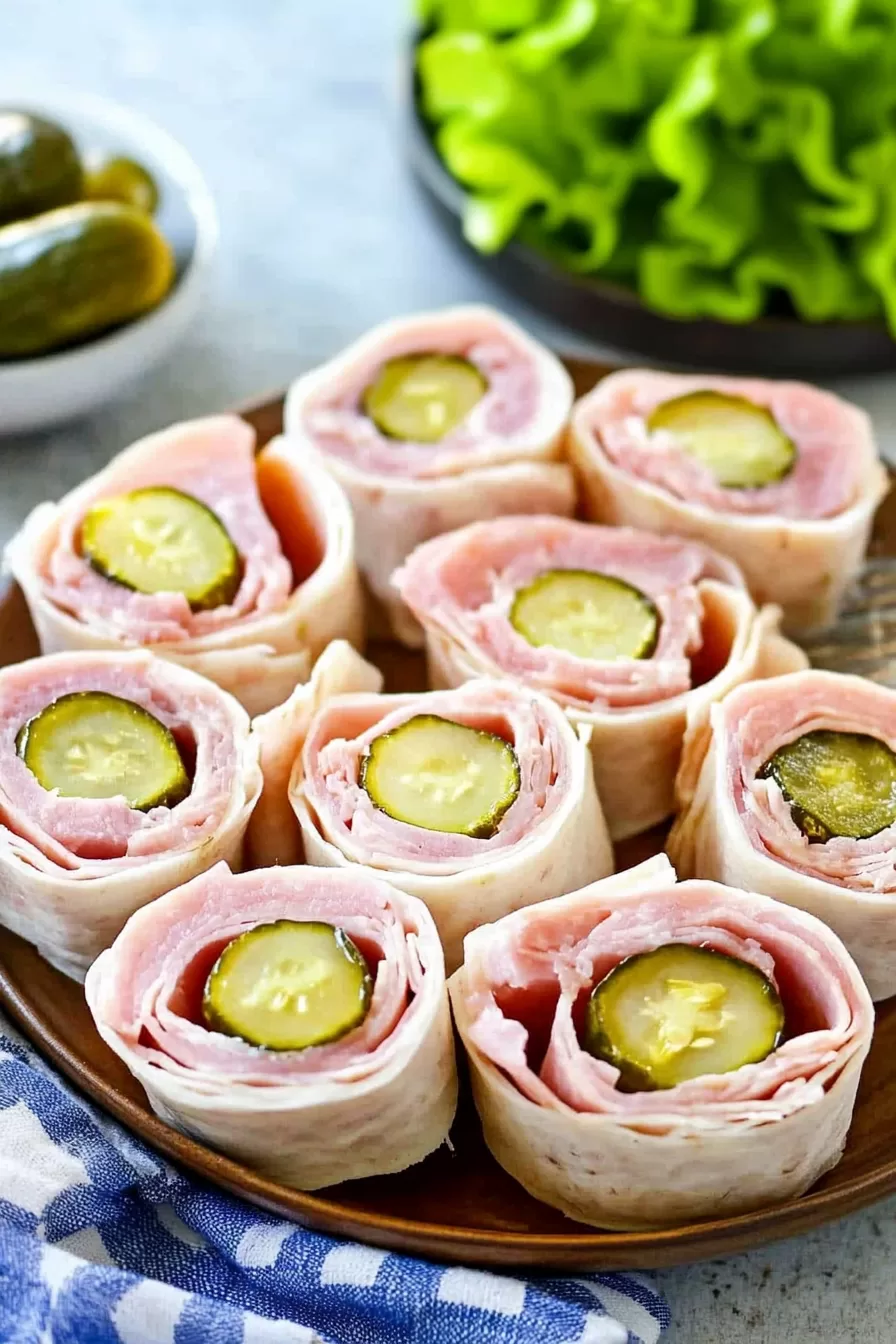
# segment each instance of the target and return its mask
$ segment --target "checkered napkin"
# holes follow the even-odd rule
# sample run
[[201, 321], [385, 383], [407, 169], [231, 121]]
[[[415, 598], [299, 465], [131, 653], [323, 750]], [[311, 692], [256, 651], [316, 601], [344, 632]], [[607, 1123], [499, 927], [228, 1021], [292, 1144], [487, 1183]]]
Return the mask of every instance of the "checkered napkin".
[[432, 1264], [319, 1235], [273, 1217], [180, 1174], [73, 1093], [0, 1017], [0, 1341], [15, 1344], [465, 1344], [656, 1344], [669, 1317], [664, 1301], [640, 1276], [616, 1274], [530, 1280]]

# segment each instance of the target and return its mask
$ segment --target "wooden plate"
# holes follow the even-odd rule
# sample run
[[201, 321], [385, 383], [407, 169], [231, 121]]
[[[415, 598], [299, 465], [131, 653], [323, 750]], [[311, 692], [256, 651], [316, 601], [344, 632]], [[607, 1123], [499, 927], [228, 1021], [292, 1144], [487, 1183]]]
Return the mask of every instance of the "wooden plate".
[[736, 373], [764, 373], [774, 376], [832, 377], [884, 371], [896, 366], [896, 344], [883, 320], [806, 322], [794, 317], [765, 317], [746, 324], [710, 319], [683, 320], [669, 317], [646, 306], [632, 289], [606, 279], [572, 273], [531, 247], [513, 241], [495, 255], [484, 255], [466, 244], [461, 228], [466, 193], [445, 167], [436, 150], [416, 98], [413, 43], [408, 45], [403, 74], [403, 115], [407, 156], [415, 177], [439, 223], [487, 274], [538, 310], [585, 333], [591, 339], [652, 360]]
[[[445, 1260], [497, 1266], [586, 1269], [663, 1266], [733, 1252], [807, 1230], [896, 1191], [896, 998], [881, 1008], [845, 1156], [840, 1165], [803, 1198], [753, 1214], [649, 1233], [604, 1233], [575, 1223], [533, 1199], [496, 1165], [485, 1148], [470, 1100], [465, 1094], [452, 1135], [453, 1151], [445, 1148], [402, 1175], [351, 1183], [309, 1195], [277, 1185], [169, 1128], [151, 1113], [141, 1088], [95, 1032], [80, 986], [48, 966], [30, 945], [0, 929], [0, 1001], [37, 1047], [85, 1092], [158, 1151], [194, 1173], [273, 1212], [327, 1232]], [[6, 664], [37, 654], [37, 644], [22, 597], [14, 587], [0, 595], [0, 658]], [[386, 644], [374, 644], [369, 653], [384, 668], [389, 689], [425, 687], [423, 659]], [[278, 398], [243, 412], [264, 442], [280, 429], [282, 400]], [[618, 855], [620, 866], [636, 862], [658, 849], [663, 836], [653, 833], [628, 843]], [[570, 365], [581, 392], [607, 370], [599, 365]], [[896, 554], [896, 518], [885, 515], [877, 546]]]

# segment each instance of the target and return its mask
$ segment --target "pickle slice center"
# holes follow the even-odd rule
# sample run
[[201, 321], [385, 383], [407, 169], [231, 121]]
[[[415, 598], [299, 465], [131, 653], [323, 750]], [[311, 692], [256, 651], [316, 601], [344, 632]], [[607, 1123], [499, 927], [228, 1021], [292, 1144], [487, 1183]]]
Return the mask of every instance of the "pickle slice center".
[[512, 626], [533, 646], [551, 645], [581, 658], [608, 661], [624, 658], [649, 658], [656, 649], [660, 620], [655, 604], [637, 588], [613, 576], [584, 570], [558, 569], [545, 572], [517, 591], [509, 615]]
[[430, 830], [486, 838], [494, 833], [501, 819], [519, 794], [520, 772], [515, 752], [502, 737], [433, 715], [419, 715], [373, 741], [362, 765], [360, 782], [377, 808], [399, 821]]
[[193, 610], [207, 610], [233, 601], [240, 583], [240, 562], [236, 548], [219, 518], [197, 499], [172, 487], [149, 487], [98, 501], [86, 513], [81, 526], [81, 550], [91, 565], [108, 579], [140, 593], [174, 592], [184, 594]]
[[703, 391], [690, 394], [659, 404], [646, 420], [650, 432], [662, 429], [674, 434], [683, 450], [712, 472], [718, 484], [726, 488], [758, 488], [780, 481], [793, 469], [797, 454], [796, 446], [783, 432], [768, 410], [745, 399], [712, 391]]
[[169, 729], [145, 709], [126, 699], [100, 692], [75, 692], [56, 699], [21, 728], [16, 739], [17, 753], [44, 788], [62, 796], [99, 799], [123, 796], [132, 808], [144, 811], [157, 806], [173, 807], [189, 794], [191, 785], [179, 748]]
[[488, 382], [476, 366], [461, 357], [427, 353], [396, 357], [384, 363], [373, 382], [365, 389], [362, 399], [363, 409], [381, 432], [389, 437], [408, 442], [436, 443], [450, 433], [465, 419], [487, 391]]
[[665, 1065], [686, 1049], [705, 1049], [714, 1046], [716, 1035], [734, 1020], [733, 1012], [724, 1006], [728, 994], [725, 986], [717, 982], [702, 982], [669, 978], [656, 998], [647, 997], [641, 1013], [656, 1026], [656, 1040], [649, 1045], [650, 1062], [655, 1065]]
[[327, 923], [280, 920], [258, 926], [237, 937], [223, 950], [207, 980], [203, 996], [203, 1013], [210, 1028], [271, 1050], [298, 1050], [336, 1040], [360, 1024], [368, 1012], [372, 990], [372, 977], [363, 955], [345, 931]]
[[774, 778], [790, 805], [794, 822], [811, 842], [822, 843], [834, 837], [868, 838], [896, 822], [896, 754], [882, 741], [869, 735], [831, 730], [818, 730], [805, 734], [777, 750], [759, 772], [759, 778]]
[[703, 1075], [728, 1072], [766, 1058], [780, 1043], [785, 1025], [783, 1005], [773, 984], [755, 967], [710, 949], [683, 944], [668, 944], [650, 952], [629, 957], [612, 970], [592, 991], [586, 1014], [582, 1047], [620, 1069], [620, 1084], [627, 1090], [660, 1090]]

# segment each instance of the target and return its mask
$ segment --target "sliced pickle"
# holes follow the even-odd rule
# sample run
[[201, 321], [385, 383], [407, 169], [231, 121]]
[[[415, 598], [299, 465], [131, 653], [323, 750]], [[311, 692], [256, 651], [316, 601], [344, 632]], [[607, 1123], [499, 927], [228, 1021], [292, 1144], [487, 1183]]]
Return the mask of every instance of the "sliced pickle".
[[818, 730], [803, 735], [777, 750], [758, 773], [760, 778], [774, 778], [790, 805], [794, 821], [811, 842], [822, 843], [834, 837], [869, 838], [896, 822], [896, 754], [883, 742], [869, 735], [831, 730]]
[[211, 609], [231, 602], [240, 586], [241, 570], [238, 552], [219, 518], [200, 501], [175, 488], [160, 486], [141, 489], [98, 501], [87, 512], [81, 526], [81, 550], [92, 566], [110, 580], [141, 593], [182, 592], [194, 611]]
[[206, 982], [203, 998], [203, 1013], [209, 1028], [271, 1050], [299, 1050], [337, 1040], [361, 1023], [369, 1010], [373, 981], [366, 961], [350, 937], [341, 929], [327, 923], [284, 920], [259, 925], [234, 939], [221, 953]]
[[396, 357], [386, 362], [363, 394], [363, 409], [381, 432], [389, 437], [405, 441], [428, 443], [438, 442], [458, 426], [481, 399], [487, 390], [488, 382], [476, 366], [461, 357], [427, 353]]
[[95, 798], [124, 797], [132, 808], [144, 811], [160, 806], [173, 807], [188, 795], [192, 786], [176, 741], [167, 727], [141, 706], [109, 693], [88, 691], [66, 694], [48, 705], [20, 729], [16, 739], [17, 753], [44, 788], [66, 797]]
[[663, 429], [675, 434], [684, 450], [712, 472], [720, 486], [728, 488], [755, 488], [770, 485], [786, 477], [795, 464], [797, 453], [795, 445], [783, 432], [768, 409], [742, 398], [707, 390], [693, 393], [659, 404], [647, 419], [647, 427], [652, 431]]
[[510, 620], [516, 630], [533, 646], [551, 645], [582, 658], [604, 660], [650, 657], [656, 646], [660, 621], [658, 612], [652, 601], [635, 587], [616, 577], [592, 571], [559, 569], [545, 572], [517, 592], [510, 611]]
[[501, 819], [520, 792], [520, 767], [513, 749], [499, 736], [433, 715], [419, 715], [374, 740], [362, 765], [361, 782], [375, 806], [397, 820], [429, 830], [486, 838], [494, 833]]
[[629, 1091], [660, 1090], [703, 1075], [725, 1073], [766, 1058], [781, 1043], [785, 1025], [784, 1010], [776, 988], [756, 967], [708, 948], [674, 943], [623, 960], [592, 991], [587, 1008], [583, 1045], [588, 1052], [620, 1069], [622, 1086]]

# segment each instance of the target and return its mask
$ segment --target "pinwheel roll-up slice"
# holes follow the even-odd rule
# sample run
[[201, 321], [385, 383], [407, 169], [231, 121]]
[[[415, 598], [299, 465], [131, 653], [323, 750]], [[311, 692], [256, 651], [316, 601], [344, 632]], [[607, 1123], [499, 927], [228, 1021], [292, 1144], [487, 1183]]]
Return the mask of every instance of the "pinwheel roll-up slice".
[[456, 1105], [457, 1079], [441, 947], [430, 915], [423, 904], [367, 872], [288, 867], [233, 874], [222, 863], [133, 916], [115, 942], [92, 967], [85, 982], [88, 1003], [100, 1034], [143, 1086], [158, 1116], [272, 1179], [300, 1189], [314, 1189], [346, 1180], [400, 1171], [421, 1160], [446, 1139]]
[[593, 778], [584, 729], [577, 732], [552, 700], [509, 682], [479, 680], [452, 691], [399, 695], [376, 695], [380, 675], [344, 644], [333, 644], [317, 665], [311, 684], [299, 688], [285, 705], [256, 721], [266, 786], [250, 839], [254, 863], [294, 862], [304, 854], [306, 862], [329, 867], [358, 867], [381, 874], [397, 887], [424, 900], [436, 921], [449, 969], [461, 963], [463, 936], [471, 929], [521, 906], [565, 892], [612, 871], [612, 853]]
[[678, 785], [680, 810], [668, 848], [680, 872], [748, 886], [818, 916], [842, 938], [858, 965], [875, 1000], [896, 994], [896, 692], [858, 677], [813, 670], [739, 688], [710, 710], [710, 732], [694, 740], [684, 753]]
[[345, 489], [355, 512], [359, 565], [373, 593], [384, 606], [394, 635], [412, 645], [421, 644], [420, 632], [390, 587], [390, 575], [416, 545], [434, 536], [473, 521], [509, 513], [573, 513], [576, 499], [571, 470], [560, 458], [573, 395], [570, 377], [558, 359], [506, 317], [487, 307], [462, 307], [390, 321], [376, 328], [327, 364], [299, 378], [288, 391], [285, 427], [299, 460], [318, 454]]
[[583, 1222], [616, 1229], [645, 1229], [712, 1217], [724, 1218], [797, 1196], [839, 1161], [851, 1119], [860, 1072], [871, 1041], [874, 1008], [857, 968], [839, 939], [818, 919], [768, 898], [702, 880], [679, 883], [665, 855], [569, 895], [512, 914], [467, 936], [464, 965], [448, 982], [456, 1023], [469, 1057], [474, 1095], [488, 1145], [496, 1158], [531, 1194]]
[[433, 540], [414, 551], [393, 581], [424, 629], [432, 684], [452, 687], [479, 676], [512, 677], [551, 697], [578, 727], [587, 728], [599, 794], [612, 837], [617, 840], [655, 826], [674, 811], [674, 785], [689, 708], [705, 704], [742, 680], [805, 666], [805, 655], [777, 633], [778, 609], [757, 611], [734, 564], [701, 544], [629, 529], [604, 527], [540, 515], [532, 518], [511, 517], [476, 524]]
[[309, 673], [314, 660], [331, 639], [341, 637], [360, 644], [363, 637], [362, 593], [354, 559], [354, 526], [348, 502], [337, 484], [320, 466], [285, 453], [283, 439], [274, 440], [256, 456], [254, 430], [237, 416], [222, 415], [180, 424], [139, 441], [57, 504], [38, 505], [8, 547], [8, 563], [25, 594], [43, 652], [145, 646], [210, 678], [237, 697], [250, 713], [260, 713], [281, 702]]
[[95, 957], [111, 943], [133, 911], [222, 860], [239, 865], [248, 820], [262, 788], [257, 746], [246, 713], [233, 697], [193, 672], [140, 650], [127, 653], [70, 653], [38, 658], [0, 670], [0, 922], [34, 945], [55, 967], [80, 980]]
[[739, 563], [755, 600], [780, 604], [790, 632], [829, 626], [862, 564], [875, 510], [886, 489], [886, 476], [866, 413], [828, 392], [801, 383], [629, 370], [611, 375], [577, 403], [571, 420], [570, 451], [583, 489], [586, 511], [594, 520], [687, 536], [710, 544]]

